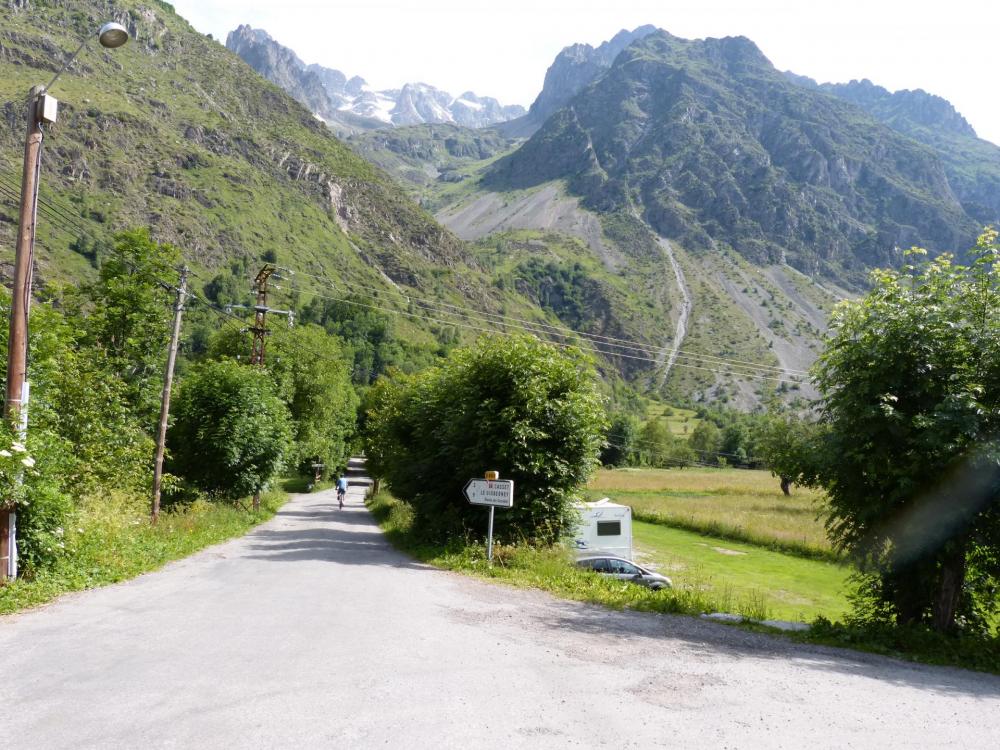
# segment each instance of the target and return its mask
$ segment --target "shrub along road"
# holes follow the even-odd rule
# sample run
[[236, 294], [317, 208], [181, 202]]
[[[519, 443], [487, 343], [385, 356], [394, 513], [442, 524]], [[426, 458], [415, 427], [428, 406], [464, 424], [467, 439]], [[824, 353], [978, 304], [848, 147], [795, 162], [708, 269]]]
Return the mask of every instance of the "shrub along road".
[[802, 747], [1000, 746], [1000, 677], [952, 669], [908, 664], [868, 655], [797, 644], [691, 618], [618, 612], [480, 581], [420, 565], [390, 548], [362, 504], [360, 488], [353, 488], [346, 510], [336, 510], [334, 491], [297, 496], [272, 520], [245, 536], [124, 584], [67, 597], [48, 607], [0, 620], [0, 683], [5, 698], [4, 745], [23, 748], [376, 746], [405, 747], [648, 747], [657, 745]]

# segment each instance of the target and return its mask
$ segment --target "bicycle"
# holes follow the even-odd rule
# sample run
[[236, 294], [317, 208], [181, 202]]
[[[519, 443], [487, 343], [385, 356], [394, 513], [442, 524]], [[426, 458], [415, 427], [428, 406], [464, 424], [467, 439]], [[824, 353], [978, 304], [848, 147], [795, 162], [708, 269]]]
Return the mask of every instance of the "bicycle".
[[340, 509], [343, 509], [344, 505], [344, 501], [346, 492], [342, 488], [338, 488], [337, 491], [338, 504]]

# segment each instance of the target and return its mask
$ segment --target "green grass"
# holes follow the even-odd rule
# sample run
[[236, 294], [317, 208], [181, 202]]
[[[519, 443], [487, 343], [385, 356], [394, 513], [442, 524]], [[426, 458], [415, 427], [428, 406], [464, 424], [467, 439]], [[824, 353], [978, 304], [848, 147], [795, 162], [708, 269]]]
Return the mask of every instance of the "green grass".
[[[731, 612], [754, 620], [811, 618], [813, 627], [809, 632], [782, 634], [791, 640], [860, 650], [913, 661], [1000, 673], [1000, 636], [959, 638], [933, 633], [924, 628], [859, 629], [834, 621], [847, 611], [846, 589], [847, 569], [828, 562], [801, 559], [748, 545], [736, 544], [654, 524], [636, 523], [635, 538], [641, 557], [652, 561], [673, 578], [674, 589], [656, 592], [580, 570], [572, 565], [570, 553], [560, 548], [538, 549], [525, 546], [495, 546], [495, 564], [486, 562], [484, 545], [456, 540], [448, 546], [422, 541], [414, 532], [412, 508], [383, 491], [367, 502], [391, 544], [427, 564], [518, 587], [542, 589], [560, 597], [620, 609], [695, 615], [707, 612]], [[775, 634], [774, 630], [752, 623], [743, 623], [744, 629]], [[714, 548], [747, 553], [743, 555], [726, 554]]]
[[322, 480], [317, 484], [310, 488], [313, 483], [312, 477], [306, 476], [287, 477], [281, 484], [281, 488], [284, 492], [293, 493], [319, 492], [325, 490], [335, 487], [335, 479]]
[[[409, 506], [383, 491], [369, 501], [369, 507], [391, 543], [399, 549], [428, 564], [515, 586], [545, 590], [563, 598], [603, 605], [618, 609], [627, 608], [665, 613], [700, 614], [710, 612], [730, 612], [754, 619], [765, 619], [787, 611], [784, 601], [776, 608], [768, 598], [765, 581], [757, 587], [745, 572], [727, 582], [723, 568], [713, 569], [707, 562], [699, 567], [692, 564], [676, 578], [674, 589], [657, 592], [581, 570], [573, 565], [572, 552], [563, 548], [535, 548], [528, 546], [494, 545], [494, 564], [487, 563], [484, 545], [457, 540], [449, 545], [434, 544], [420, 538], [413, 530], [413, 513]], [[797, 575], [803, 579], [799, 591], [808, 585], [809, 568], [797, 569], [796, 564], [823, 565], [788, 557], [788, 572], [779, 580], [791, 583]], [[655, 535], [656, 531], [671, 531], [643, 524], [654, 531], [647, 536], [644, 529], [640, 545], [649, 540], [650, 556], [664, 554]], [[771, 569], [778, 570], [782, 567], [777, 560], [771, 560]], [[681, 557], [677, 555], [667, 565], [680, 563]], [[686, 560], [693, 560], [693, 554], [685, 549]], [[826, 611], [840, 610], [838, 602]], [[817, 608], [823, 605], [810, 602], [810, 606]], [[800, 597], [786, 601], [804, 601]]]
[[821, 615], [834, 621], [848, 612], [848, 602], [846, 596], [849, 568], [830, 562], [800, 558], [752, 545], [740, 543], [656, 524], [634, 522], [633, 527], [635, 555], [638, 562], [647, 564], [671, 578], [677, 587], [702, 591], [715, 598], [727, 596], [736, 601], [755, 599], [766, 609], [769, 618], [808, 622]]
[[156, 527], [149, 524], [144, 498], [112, 495], [91, 502], [80, 510], [74, 522], [65, 529], [66, 553], [56, 565], [32, 578], [21, 578], [0, 588], [0, 614], [7, 614], [46, 603], [65, 593], [111, 584], [157, 569], [166, 563], [189, 555], [203, 548], [238, 536], [271, 517], [288, 498], [284, 491], [263, 494], [259, 512], [253, 513], [228, 504], [212, 503], [201, 500], [183, 508], [163, 512]]
[[778, 482], [769, 472], [734, 469], [629, 469], [599, 470], [586, 489], [590, 500], [607, 496], [616, 502], [630, 506], [637, 520], [663, 524], [818, 559], [837, 560], [820, 518], [824, 496], [819, 492], [795, 487], [790, 497], [783, 496]]
[[697, 417], [694, 410], [671, 406], [665, 403], [653, 401], [647, 406], [646, 421], [652, 421], [656, 419], [664, 419], [672, 435], [682, 438], [687, 439], [696, 427], [702, 420]]

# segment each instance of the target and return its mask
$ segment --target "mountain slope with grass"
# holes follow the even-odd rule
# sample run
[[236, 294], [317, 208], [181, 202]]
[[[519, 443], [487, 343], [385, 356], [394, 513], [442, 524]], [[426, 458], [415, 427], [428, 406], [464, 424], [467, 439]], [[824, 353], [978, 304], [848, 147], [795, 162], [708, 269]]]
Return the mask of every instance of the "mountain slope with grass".
[[[517, 330], [497, 324], [497, 313], [552, 327], [569, 322], [591, 332], [655, 329], [656, 315], [646, 315], [641, 325], [624, 325], [630, 311], [613, 306], [560, 317], [563, 304], [541, 305], [543, 283], [533, 271], [528, 295], [483, 265], [482, 250], [467, 245], [416, 204], [385, 172], [357, 155], [302, 106], [213, 39], [197, 33], [165, 3], [48, 0], [14, 8], [0, 20], [0, 244], [0, 272], [9, 274], [15, 236], [26, 94], [32, 85], [48, 81], [84, 35], [111, 17], [127, 26], [133, 39], [120, 50], [86, 49], [52, 91], [61, 101], [59, 121], [46, 129], [36, 261], [36, 291], [64, 282], [79, 284], [93, 278], [116, 231], [135, 226], [150, 226], [154, 239], [175, 244], [195, 271], [194, 291], [217, 304], [250, 303], [250, 280], [265, 261], [295, 270], [276, 286], [272, 305], [303, 308], [306, 318], [374, 350], [358, 368], [377, 373], [380, 343], [366, 340], [391, 319], [396, 342], [424, 352], [407, 366], [429, 363], [438, 351], [491, 330]], [[435, 137], [446, 132], [442, 142], [445, 161], [488, 155], [506, 142], [486, 132], [472, 140], [456, 126], [422, 126]], [[357, 297], [367, 308], [338, 302], [341, 297]], [[373, 319], [359, 329], [350, 321], [362, 314]], [[621, 369], [631, 376], [650, 362], [635, 361], [636, 367]], [[456, 306], [447, 310], [425, 306], [425, 300]], [[608, 379], [618, 378], [618, 367], [603, 365]]]
[[[461, 265], [467, 260], [460, 242], [409, 201], [388, 176], [355, 155], [280, 89], [264, 81], [218, 43], [197, 33], [166, 4], [53, 2], [33, 4], [7, 15], [0, 28], [0, 100], [2, 153], [9, 155], [1, 166], [7, 187], [17, 187], [25, 94], [31, 85], [49, 79], [81, 35], [111, 16], [127, 25], [134, 39], [119, 51], [88, 49], [52, 92], [61, 99], [59, 121], [46, 130], [42, 195], [72, 208], [70, 231], [77, 225], [101, 238], [125, 226], [150, 224], [158, 238], [178, 244], [190, 260], [204, 267], [216, 267], [235, 256], [272, 257], [281, 263], [319, 273], [343, 263], [360, 271], [368, 264], [395, 280], [412, 280], [435, 268]], [[42, 276], [59, 276], [81, 265], [69, 258], [71, 240], [40, 221]], [[9, 239], [16, 211], [7, 205], [0, 223]]]

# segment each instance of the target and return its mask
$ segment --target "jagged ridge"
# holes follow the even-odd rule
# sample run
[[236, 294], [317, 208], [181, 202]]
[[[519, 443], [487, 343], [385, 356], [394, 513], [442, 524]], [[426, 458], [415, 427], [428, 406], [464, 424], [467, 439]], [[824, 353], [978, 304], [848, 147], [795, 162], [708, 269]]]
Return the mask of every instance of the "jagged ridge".
[[937, 250], [966, 248], [975, 236], [976, 222], [962, 209], [936, 153], [880, 124], [854, 105], [795, 85], [778, 72], [751, 41], [742, 37], [687, 41], [659, 31], [632, 43], [617, 57], [611, 68], [557, 111], [521, 149], [497, 163], [485, 182], [492, 188], [525, 187], [564, 178], [590, 207], [610, 213], [638, 204], [645, 219], [661, 233], [697, 250], [725, 242], [758, 264], [785, 260], [809, 274], [821, 272], [845, 283], [861, 283], [866, 267], [896, 263], [897, 249], [920, 243]]
[[226, 46], [238, 54], [259, 73], [283, 88], [317, 115], [336, 129], [349, 132], [393, 125], [402, 126], [429, 123], [452, 123], [469, 127], [485, 127], [524, 115], [524, 108], [517, 105], [503, 106], [495, 98], [478, 96], [469, 90], [454, 98], [446, 92], [424, 83], [407, 83], [400, 89], [376, 91], [360, 76], [349, 78], [340, 71], [315, 64], [305, 65], [292, 50], [279, 44], [264, 31], [243, 24], [227, 36]]

